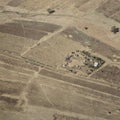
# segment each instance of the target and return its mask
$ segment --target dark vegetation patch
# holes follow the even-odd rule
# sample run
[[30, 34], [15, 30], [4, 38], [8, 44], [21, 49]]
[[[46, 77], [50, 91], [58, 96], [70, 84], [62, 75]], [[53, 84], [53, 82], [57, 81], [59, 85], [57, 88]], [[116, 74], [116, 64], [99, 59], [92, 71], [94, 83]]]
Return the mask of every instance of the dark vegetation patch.
[[17, 83], [8, 81], [4, 81], [0, 80], [0, 93], [3, 94], [7, 94], [20, 95], [23, 90], [25, 86], [25, 84], [21, 83]]
[[7, 23], [0, 25], [0, 32], [5, 33], [6, 33], [22, 37], [29, 38], [33, 40], [39, 40], [50, 32], [52, 33], [53, 32], [59, 29], [60, 27], [60, 26], [53, 24], [41, 22], [30, 21], [26, 21], [22, 20], [21, 21], [17, 20], [19, 21], [15, 21], [14, 23]]
[[60, 28], [62, 28], [58, 25], [57, 25], [49, 23], [41, 22], [31, 21], [19, 20], [21, 21], [17, 20], [17, 22], [23, 24], [24, 27], [28, 29], [41, 30], [41, 31], [50, 32], [54, 32]]
[[87, 120], [85, 119], [80, 119], [77, 117], [73, 117], [65, 115], [57, 114], [57, 113], [53, 115], [53, 120]]
[[18, 99], [14, 99], [9, 97], [1, 96], [0, 97], [0, 101], [4, 101], [10, 104], [15, 105], [18, 103]]
[[31, 29], [27, 29], [21, 26], [23, 25], [20, 23], [8, 23], [10, 24], [6, 24], [0, 25], [0, 32], [5, 33], [6, 33], [18, 36], [28, 38], [35, 40], [39, 40], [40, 39], [44, 36], [48, 34], [44, 32]]

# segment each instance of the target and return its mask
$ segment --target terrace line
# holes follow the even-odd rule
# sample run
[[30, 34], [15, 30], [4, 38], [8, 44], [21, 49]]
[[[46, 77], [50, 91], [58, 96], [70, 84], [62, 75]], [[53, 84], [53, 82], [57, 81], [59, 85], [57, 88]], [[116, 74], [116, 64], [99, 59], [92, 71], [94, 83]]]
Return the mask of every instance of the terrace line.
[[89, 88], [97, 91], [102, 92], [106, 94], [110, 94], [115, 96], [120, 97], [120, 91], [116, 89], [112, 88], [108, 86], [106, 86], [92, 82], [85, 81], [83, 78], [81, 79], [74, 78], [67, 76], [62, 75], [51, 71], [45, 70], [47, 69], [42, 69], [40, 72], [40, 74], [45, 76], [55, 78], [56, 80], [60, 80], [74, 84]]

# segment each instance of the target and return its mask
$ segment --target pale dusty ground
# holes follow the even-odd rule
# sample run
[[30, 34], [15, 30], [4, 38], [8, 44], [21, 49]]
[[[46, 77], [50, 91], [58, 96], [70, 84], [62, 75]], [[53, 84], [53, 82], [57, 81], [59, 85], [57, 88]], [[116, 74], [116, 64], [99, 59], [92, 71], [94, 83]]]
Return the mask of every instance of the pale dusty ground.
[[[120, 88], [119, 79], [120, 75], [118, 74], [120, 70], [120, 33], [114, 34], [110, 31], [112, 26], [117, 25], [115, 26], [120, 27], [120, 23], [103, 15], [102, 13], [99, 13], [95, 10], [102, 4], [108, 1], [106, 0], [38, 0], [25, 0], [19, 4], [15, 7], [9, 6], [8, 3], [12, 0], [0, 0], [0, 24], [14, 22], [14, 20], [22, 20], [40, 22], [50, 23], [54, 25], [58, 25], [60, 28], [53, 32], [46, 32], [49, 33], [40, 39], [36, 40], [25, 37], [17, 36], [13, 34], [4, 33], [0, 32], [0, 120], [69, 120], [119, 120], [120, 116]], [[105, 64], [90, 75], [84, 76], [78, 76], [65, 70], [61, 67], [64, 62], [66, 54], [77, 50], [86, 50], [100, 57], [105, 60]], [[105, 49], [98, 51], [93, 51], [91, 47], [84, 45], [80, 42], [76, 42], [76, 40], [81, 33], [77, 31], [75, 36], [64, 34], [64, 31], [68, 28], [76, 28], [84, 33], [87, 37], [91, 36], [99, 41], [104, 43], [110, 47], [106, 48], [111, 50], [110, 51], [111, 58], [108, 58], [107, 55], [103, 54]], [[104, 75], [99, 78], [92, 78], [92, 76], [96, 75], [98, 71], [103, 70], [108, 65], [116, 66], [118, 71], [106, 70], [114, 75], [114, 79], [118, 79], [118, 83], [108, 80], [109, 76]], [[52, 8], [56, 10], [56, 12], [50, 15], [46, 12], [48, 8]], [[32, 28], [33, 31], [38, 31], [40, 29]], [[71, 64], [80, 64], [75, 61]], [[61, 117], [54, 118], [56, 114]], [[84, 27], [88, 27], [87, 31]], [[24, 26], [22, 26], [23, 30], [24, 32]], [[1, 26], [0, 29], [4, 29]], [[81, 66], [83, 63], [81, 61]]]

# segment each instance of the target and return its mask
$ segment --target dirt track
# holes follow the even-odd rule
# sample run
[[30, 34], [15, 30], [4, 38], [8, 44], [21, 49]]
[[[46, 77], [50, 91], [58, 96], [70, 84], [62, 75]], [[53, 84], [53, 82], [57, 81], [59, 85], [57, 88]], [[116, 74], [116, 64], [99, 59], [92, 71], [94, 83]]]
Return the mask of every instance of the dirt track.
[[[120, 9], [119, 8], [119, 0], [114, 1], [102, 0], [55, 0], [51, 1], [47, 0], [24, 0], [1, 0], [0, 3], [0, 72], [0, 119], [5, 120], [57, 120], [119, 120], [120, 116], [120, 68], [120, 36], [119, 32], [115, 34], [111, 32], [111, 27], [114, 26], [120, 27], [119, 18]], [[105, 63], [98, 67], [100, 68], [96, 68], [96, 59], [100, 58]], [[88, 67], [95, 69], [89, 74], [80, 74], [83, 68], [85, 69], [84, 73], [89, 72]], [[49, 7], [55, 10], [54, 14], [49, 14], [47, 10]], [[87, 59], [92, 64], [86, 63]], [[71, 64], [72, 68], [68, 68]], [[86, 58], [85, 54], [89, 55]], [[95, 56], [90, 57], [90, 54]]]

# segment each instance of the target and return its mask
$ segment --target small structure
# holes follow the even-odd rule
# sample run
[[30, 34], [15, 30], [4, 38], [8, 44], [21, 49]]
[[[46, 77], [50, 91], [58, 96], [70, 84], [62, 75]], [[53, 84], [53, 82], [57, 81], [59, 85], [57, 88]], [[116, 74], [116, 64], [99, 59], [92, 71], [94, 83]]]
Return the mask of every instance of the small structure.
[[70, 55], [68, 54], [65, 59], [66, 62], [71, 62], [71, 57], [72, 59], [73, 55]]
[[76, 50], [76, 52], [80, 52], [80, 50]]
[[50, 8], [47, 9], [47, 10], [49, 14], [51, 14], [55, 12], [55, 10]]
[[115, 26], [112, 26], [111, 29], [111, 33], [112, 31], [115, 35], [118, 31], [119, 33], [119, 28]]
[[84, 27], [85, 30], [88, 30], [88, 27]]
[[105, 62], [105, 61], [101, 59], [101, 58], [94, 55], [93, 55], [88, 51], [82, 50], [84, 51], [79, 50], [75, 50], [77, 51], [74, 51], [69, 54], [65, 57], [65, 62], [62, 67], [66, 69], [66, 70], [71, 72], [72, 73], [79, 75], [80, 74], [84, 74], [88, 75], [90, 74], [102, 66]]
[[94, 62], [94, 66], [96, 69], [99, 65], [99, 63], [98, 62]]

